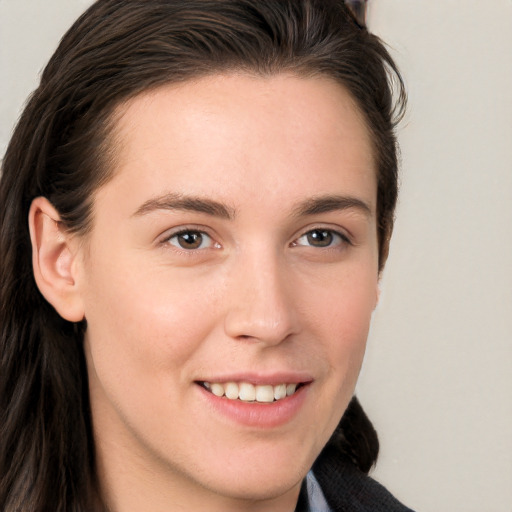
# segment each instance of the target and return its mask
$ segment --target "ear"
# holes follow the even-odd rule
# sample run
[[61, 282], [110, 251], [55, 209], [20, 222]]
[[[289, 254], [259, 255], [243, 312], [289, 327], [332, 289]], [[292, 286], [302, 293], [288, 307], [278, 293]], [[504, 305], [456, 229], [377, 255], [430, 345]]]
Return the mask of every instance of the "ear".
[[72, 237], [63, 227], [58, 213], [51, 203], [44, 197], [39, 197], [33, 200], [29, 213], [29, 225], [32, 248], [32, 257], [34, 277], [39, 290], [46, 299], [64, 319], [73, 322], [78, 322], [84, 319], [84, 308], [76, 279], [78, 244], [76, 238]]

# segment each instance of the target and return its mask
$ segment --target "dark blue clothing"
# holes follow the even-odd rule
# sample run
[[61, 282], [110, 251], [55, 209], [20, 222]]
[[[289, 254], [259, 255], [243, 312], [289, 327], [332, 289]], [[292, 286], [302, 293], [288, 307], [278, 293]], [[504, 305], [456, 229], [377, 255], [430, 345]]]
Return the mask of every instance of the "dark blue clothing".
[[[339, 457], [339, 454], [327, 449], [322, 452], [313, 466], [312, 471], [332, 512], [414, 512], [403, 505], [395, 498], [381, 485], [361, 471], [349, 462]], [[306, 481], [302, 485], [296, 512], [317, 512], [310, 507]]]

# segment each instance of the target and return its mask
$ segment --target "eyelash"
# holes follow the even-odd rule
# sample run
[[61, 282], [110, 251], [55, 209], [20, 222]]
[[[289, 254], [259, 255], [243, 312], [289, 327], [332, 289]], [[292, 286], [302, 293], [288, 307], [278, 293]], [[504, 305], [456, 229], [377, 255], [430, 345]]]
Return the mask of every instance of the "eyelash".
[[[349, 245], [353, 245], [351, 241], [348, 236], [343, 233], [336, 230], [330, 228], [320, 227], [316, 227], [305, 232], [296, 239], [291, 245], [295, 247], [303, 245], [299, 243], [300, 240], [316, 233], [317, 234], [327, 235], [331, 237], [331, 241], [328, 245], [324, 246], [316, 246], [312, 244], [304, 244], [304, 246], [322, 249], [326, 250], [335, 248], [339, 246]], [[338, 239], [337, 243], [334, 241]]]
[[[165, 238], [161, 243], [171, 245], [177, 249], [190, 253], [192, 252], [214, 248], [221, 248], [220, 244], [214, 241], [212, 237], [202, 229], [190, 227], [185, 228], [173, 233]], [[353, 245], [348, 236], [340, 232], [333, 229], [321, 227], [316, 227], [305, 232], [295, 239], [289, 246], [294, 247], [305, 246], [322, 249], [332, 249], [341, 245]], [[209, 247], [191, 247], [187, 248], [182, 246], [179, 242], [173, 243], [172, 241], [183, 235], [192, 235], [201, 237], [200, 246], [206, 237], [210, 242]], [[320, 233], [324, 236], [331, 236], [331, 241], [326, 246], [320, 245], [316, 246], [312, 243], [306, 244], [299, 243], [301, 239], [307, 239], [310, 243], [311, 240], [307, 238]]]
[[[211, 236], [203, 230], [198, 228], [185, 228], [173, 233], [165, 238], [162, 243], [171, 245], [177, 249], [187, 252], [192, 252], [198, 250], [203, 250], [211, 248], [220, 248], [219, 244], [215, 242]], [[196, 247], [188, 248], [181, 246], [178, 241], [175, 245], [172, 241], [177, 239], [181, 236], [186, 235], [199, 235], [201, 238], [201, 245], [206, 237], [210, 242], [210, 247]]]

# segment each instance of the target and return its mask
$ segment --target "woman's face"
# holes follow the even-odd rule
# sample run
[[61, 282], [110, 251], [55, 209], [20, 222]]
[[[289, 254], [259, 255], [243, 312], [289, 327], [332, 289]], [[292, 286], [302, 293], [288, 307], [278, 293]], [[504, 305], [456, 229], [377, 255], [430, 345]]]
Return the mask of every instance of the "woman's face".
[[139, 486], [167, 489], [168, 493], [194, 499], [227, 500], [296, 499], [300, 482], [331, 435], [352, 396], [363, 356], [371, 315], [376, 303], [378, 280], [378, 253], [376, 227], [376, 173], [368, 130], [348, 93], [332, 80], [281, 75], [268, 78], [233, 75], [207, 77], [178, 86], [168, 86], [132, 99], [120, 109], [117, 127], [117, 158], [114, 178], [95, 194], [93, 228], [81, 250], [76, 266], [87, 326], [85, 344], [90, 383], [90, 396], [100, 475], [114, 499], [135, 502], [141, 496]]

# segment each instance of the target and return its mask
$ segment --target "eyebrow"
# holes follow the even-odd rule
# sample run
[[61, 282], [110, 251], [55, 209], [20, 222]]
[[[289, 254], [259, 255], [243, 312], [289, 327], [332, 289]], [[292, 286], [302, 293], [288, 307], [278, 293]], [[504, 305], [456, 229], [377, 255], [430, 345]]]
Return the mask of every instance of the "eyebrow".
[[205, 198], [190, 196], [185, 196], [180, 194], [170, 193], [154, 198], [150, 199], [144, 203], [135, 211], [134, 216], [141, 216], [159, 210], [180, 210], [197, 212], [230, 220], [234, 217], [234, 210], [221, 203]]
[[[158, 197], [150, 199], [142, 204], [135, 212], [132, 216], [142, 216], [158, 210], [177, 210], [197, 212], [229, 220], [232, 220], [235, 216], [235, 210], [221, 203], [210, 199], [173, 193], [169, 193]], [[372, 212], [371, 207], [365, 202], [357, 198], [345, 196], [332, 195], [311, 198], [299, 204], [293, 211], [293, 216], [300, 217], [342, 210], [354, 209], [358, 210], [366, 216], [371, 218]]]
[[367, 217], [372, 217], [372, 209], [370, 205], [362, 200], [357, 198], [348, 196], [331, 195], [329, 196], [323, 196], [309, 199], [298, 205], [294, 212], [295, 216], [308, 216], [342, 210], [354, 209], [359, 211]]

